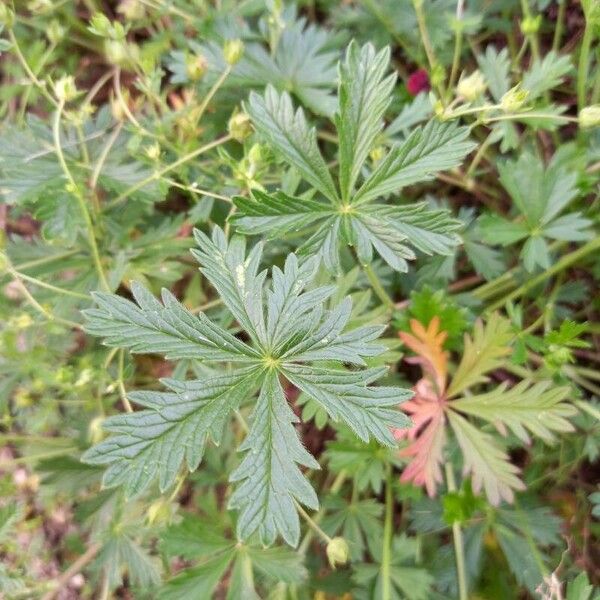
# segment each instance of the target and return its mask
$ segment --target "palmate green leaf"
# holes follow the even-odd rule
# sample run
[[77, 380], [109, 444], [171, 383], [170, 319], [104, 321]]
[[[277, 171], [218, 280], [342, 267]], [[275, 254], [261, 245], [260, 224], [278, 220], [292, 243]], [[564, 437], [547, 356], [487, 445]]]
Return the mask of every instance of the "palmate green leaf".
[[492, 391], [455, 400], [451, 403], [452, 408], [466, 414], [481, 418], [495, 425], [505, 435], [507, 427], [524, 442], [530, 442], [527, 430], [547, 442], [555, 440], [552, 432], [573, 431], [573, 427], [567, 418], [576, 414], [576, 410], [572, 405], [565, 402], [570, 392], [569, 387], [554, 387], [551, 382], [545, 381], [532, 385], [525, 380], [509, 389], [504, 382]]
[[383, 129], [383, 116], [390, 103], [392, 90], [395, 83], [395, 75], [385, 76], [389, 63], [390, 52], [388, 47], [377, 53], [370, 43], [360, 48], [354, 40], [348, 47], [344, 61], [339, 64], [339, 109], [334, 118], [339, 140], [339, 154], [340, 168], [339, 177], [342, 200], [347, 202], [350, 197], [362, 166], [367, 157], [376, 137]]
[[[279, 16], [282, 25], [278, 42], [274, 47], [267, 49], [263, 44], [250, 41], [256, 35], [262, 37], [262, 33], [247, 32], [243, 36], [239, 36], [239, 24], [242, 20], [241, 15], [236, 17], [235, 36], [244, 38], [245, 47], [243, 55], [223, 84], [224, 88], [239, 91], [249, 87], [262, 90], [269, 84], [281, 91], [285, 90], [315, 113], [331, 116], [335, 109], [336, 100], [332, 93], [336, 79], [336, 67], [339, 54], [337, 37], [329, 30], [307, 22], [306, 18], [296, 16], [296, 9], [289, 3]], [[223, 55], [223, 45], [221, 40], [200, 44], [190, 39], [189, 44], [193, 51], [206, 57], [208, 61], [208, 71], [215, 80], [229, 67]], [[172, 70], [176, 71], [179, 79], [188, 80], [185, 65], [185, 53], [173, 52]]]
[[213, 556], [197, 566], [186, 569], [170, 580], [160, 589], [160, 597], [166, 600], [183, 600], [207, 598], [211, 598], [216, 587], [228, 568], [235, 555], [235, 550], [233, 546], [224, 551]]
[[548, 240], [575, 241], [585, 241], [593, 235], [591, 228], [592, 223], [578, 212], [559, 215], [577, 196], [577, 173], [568, 171], [559, 161], [559, 154], [546, 168], [540, 158], [529, 153], [524, 153], [515, 161], [509, 161], [499, 164], [500, 180], [510, 195], [516, 208], [523, 216], [525, 220], [511, 221], [497, 215], [484, 215], [479, 221], [483, 240], [493, 244], [510, 245], [525, 239], [521, 254], [526, 269], [531, 272], [537, 266], [549, 268], [551, 260]]
[[267, 138], [273, 148], [282, 154], [290, 164], [294, 166], [310, 184], [332, 202], [338, 202], [338, 192], [324, 160], [317, 145], [315, 129], [308, 126], [303, 111], [299, 109], [294, 112], [290, 96], [286, 92], [279, 94], [270, 84], [266, 89], [263, 97], [252, 91], [246, 109], [260, 133]]
[[438, 172], [452, 168], [460, 164], [463, 158], [473, 150], [475, 144], [468, 140], [469, 132], [468, 127], [461, 127], [454, 123], [444, 123], [431, 120], [426, 126], [415, 129], [405, 141], [393, 147], [355, 194], [352, 201], [353, 204], [361, 204], [391, 193], [396, 193], [402, 188], [414, 183], [429, 180]]
[[559, 85], [567, 75], [571, 72], [572, 68], [571, 58], [567, 55], [557, 55], [553, 50], [545, 55], [543, 59], [536, 59], [529, 70], [523, 75], [523, 88], [529, 92], [529, 99], [535, 99], [545, 92]]
[[356, 561], [361, 559], [367, 544], [366, 539], [380, 540], [382, 535], [382, 525], [380, 519], [383, 512], [383, 505], [373, 499], [355, 500], [350, 501], [338, 496], [333, 496], [325, 501], [324, 507], [327, 511], [327, 515], [322, 522], [322, 529], [332, 537], [339, 534], [348, 542], [351, 560]]
[[297, 253], [304, 255], [318, 254], [330, 271], [339, 271], [339, 246], [346, 245], [354, 246], [361, 262], [370, 262], [376, 252], [395, 270], [407, 271], [407, 261], [416, 257], [412, 247], [428, 254], [438, 253], [450, 255], [460, 240], [456, 232], [461, 226], [460, 222], [451, 218], [448, 212], [427, 207], [424, 203], [395, 207], [372, 203], [375, 199], [396, 193], [409, 184], [431, 179], [437, 172], [454, 167], [475, 147], [468, 139], [469, 130], [454, 123], [431, 122], [414, 130], [407, 139], [393, 147], [360, 185], [359, 179], [366, 170], [365, 163], [383, 128], [383, 118], [390, 100], [395, 76], [386, 76], [390, 53], [386, 50], [376, 53], [370, 43], [360, 48], [352, 42], [340, 67], [339, 106], [334, 118], [339, 140], [339, 172], [340, 196], [318, 148], [314, 130], [308, 128], [301, 109], [294, 113], [289, 96], [267, 89], [263, 98], [253, 93], [247, 107], [256, 128], [326, 200], [295, 198], [279, 193], [268, 194], [252, 192], [252, 199], [234, 198], [238, 210], [232, 221], [245, 233], [266, 234], [272, 237], [293, 233], [294, 237], [305, 235]]
[[[425, 600], [431, 597], [431, 590], [434, 580], [427, 570], [415, 564], [418, 548], [417, 540], [403, 534], [392, 539], [391, 558], [388, 571], [382, 564], [382, 545], [379, 540], [374, 540], [370, 547], [376, 564], [362, 564], [356, 565], [353, 580], [363, 588], [356, 594], [357, 600], [378, 600], [384, 597], [384, 588], [389, 589], [389, 600]], [[383, 581], [388, 578], [387, 586]]]
[[266, 272], [259, 272], [262, 244], [258, 244], [247, 254], [243, 238], [227, 240], [222, 230], [215, 228], [211, 239], [197, 230], [198, 249], [193, 252], [201, 263], [201, 271], [220, 294], [224, 303], [250, 339], [247, 344], [212, 322], [203, 314], [196, 316], [180, 305], [171, 294], [163, 293], [163, 304], [138, 285], [131, 286], [137, 303], [107, 293], [96, 296], [100, 307], [87, 312], [88, 331], [105, 337], [109, 345], [122, 345], [138, 352], [163, 352], [167, 355], [235, 365], [226, 375], [207, 376], [195, 381], [164, 380], [170, 392], [147, 391], [130, 393], [130, 399], [145, 410], [109, 417], [104, 428], [115, 434], [87, 451], [82, 459], [90, 463], [109, 466], [104, 475], [104, 486], [123, 486], [129, 495], [139, 494], [156, 478], [162, 491], [173, 484], [182, 463], [191, 471], [198, 467], [208, 437], [218, 443], [230, 413], [260, 390], [247, 437], [240, 449], [247, 452], [231, 479], [238, 484], [231, 497], [231, 508], [239, 508], [238, 537], [249, 538], [257, 529], [264, 544], [269, 544], [280, 534], [292, 545], [298, 542], [299, 526], [295, 502], [317, 508], [317, 497], [298, 466], [318, 468], [318, 463], [305, 451], [293, 425], [298, 421], [287, 403], [279, 377], [286, 377], [324, 406], [332, 418], [343, 420], [365, 441], [372, 438], [389, 445], [395, 442], [389, 430], [404, 426], [408, 421], [396, 406], [412, 394], [407, 390], [369, 385], [383, 374], [382, 369], [344, 371], [331, 369], [331, 361], [364, 366], [364, 359], [381, 353], [385, 348], [373, 342], [381, 332], [379, 325], [348, 329], [353, 304], [348, 297], [329, 310], [323, 304], [335, 292], [335, 286], [309, 287], [320, 263], [315, 257], [300, 263], [295, 255], [288, 255], [283, 269], [273, 268], [270, 286], [265, 286]]
[[526, 487], [518, 476], [519, 469], [509, 461], [507, 454], [494, 440], [492, 436], [481, 431], [464, 418], [454, 411], [447, 411], [447, 416], [461, 449], [464, 461], [464, 473], [472, 475], [473, 490], [477, 493], [483, 488], [491, 504], [498, 505], [502, 498], [511, 503], [514, 498], [514, 490], [522, 490]]
[[195, 561], [199, 564], [185, 569], [167, 582], [160, 592], [160, 596], [171, 599], [210, 598], [225, 573], [230, 569], [227, 598], [232, 600], [259, 598], [255, 588], [257, 583], [274, 581], [290, 583], [301, 583], [307, 576], [300, 554], [285, 547], [266, 548], [257, 545], [253, 542], [248, 545], [239, 543], [227, 536], [222, 523], [212, 524], [206, 523], [206, 517], [187, 514], [181, 523], [169, 527], [161, 535], [161, 550], [171, 557], [179, 556], [189, 561]]
[[316, 469], [320, 468], [318, 463], [303, 447], [293, 426], [298, 420], [289, 407], [275, 371], [267, 374], [259, 396], [250, 430], [239, 450], [247, 452], [239, 467], [231, 474], [231, 481], [240, 482], [230, 499], [228, 507], [240, 510], [236, 531], [241, 539], [246, 538], [258, 529], [262, 542], [267, 545], [274, 541], [279, 532], [292, 547], [297, 544], [300, 532], [300, 525], [294, 501], [300, 502], [309, 508], [317, 509], [319, 504], [316, 494], [300, 470], [298, 465]]

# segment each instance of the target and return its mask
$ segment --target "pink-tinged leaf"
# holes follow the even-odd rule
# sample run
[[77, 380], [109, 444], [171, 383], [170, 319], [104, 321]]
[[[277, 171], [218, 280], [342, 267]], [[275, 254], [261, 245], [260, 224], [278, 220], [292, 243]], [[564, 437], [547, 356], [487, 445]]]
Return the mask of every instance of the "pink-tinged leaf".
[[407, 362], [420, 365], [424, 373], [436, 385], [438, 395], [443, 396], [446, 388], [448, 353], [442, 349], [448, 333], [440, 330], [440, 317], [434, 316], [426, 328], [417, 320], [411, 319], [410, 324], [413, 335], [406, 332], [400, 332], [398, 337], [418, 356], [405, 359]]
[[401, 451], [401, 456], [413, 458], [404, 470], [401, 476], [401, 481], [425, 487], [429, 496], [434, 496], [438, 485], [442, 480], [443, 449], [445, 444], [445, 419], [444, 409], [445, 401], [436, 394], [430, 382], [424, 379], [415, 386], [415, 395], [413, 399], [402, 404], [402, 409], [410, 415], [414, 424], [409, 430], [396, 430], [395, 435], [397, 439], [407, 438], [411, 443]]

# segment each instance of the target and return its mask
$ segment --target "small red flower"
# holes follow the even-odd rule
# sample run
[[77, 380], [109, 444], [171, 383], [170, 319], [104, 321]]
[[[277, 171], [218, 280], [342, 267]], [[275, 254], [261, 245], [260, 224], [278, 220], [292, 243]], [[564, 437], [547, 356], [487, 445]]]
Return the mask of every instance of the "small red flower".
[[406, 86], [408, 91], [412, 96], [416, 96], [422, 91], [427, 91], [430, 89], [430, 85], [428, 73], [423, 69], [419, 69], [410, 75], [407, 81]]

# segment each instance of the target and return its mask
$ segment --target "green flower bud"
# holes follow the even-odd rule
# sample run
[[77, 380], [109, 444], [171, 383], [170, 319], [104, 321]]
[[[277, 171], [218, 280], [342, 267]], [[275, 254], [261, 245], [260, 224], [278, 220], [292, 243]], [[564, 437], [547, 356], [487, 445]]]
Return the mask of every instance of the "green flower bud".
[[256, 143], [252, 145], [248, 154], [248, 159], [251, 164], [257, 169], [267, 158], [267, 149], [260, 144]]
[[146, 12], [144, 5], [138, 0], [121, 0], [117, 9], [118, 13], [122, 14], [127, 21], [134, 21], [139, 20], [145, 18]]
[[163, 498], [159, 498], [150, 505], [147, 512], [147, 520], [150, 525], [157, 524], [155, 525], [167, 524], [171, 521], [171, 508], [169, 502]]
[[102, 441], [105, 437], [105, 433], [103, 430], [102, 425], [104, 421], [104, 417], [100, 416], [93, 418], [88, 427], [88, 438], [91, 444], [97, 444]]
[[54, 44], [58, 44], [64, 37], [66, 32], [65, 28], [63, 27], [57, 19], [53, 19], [49, 24], [46, 31], [46, 35], [49, 41]]
[[113, 30], [111, 23], [107, 16], [102, 13], [97, 12], [91, 17], [90, 22], [89, 30], [96, 35], [103, 37], [110, 37]]
[[583, 108], [579, 113], [579, 121], [580, 127], [585, 128], [589, 128], [596, 127], [600, 125], [600, 105], [592, 105]]
[[242, 41], [238, 39], [234, 39], [232, 40], [227, 40], [224, 45], [223, 52], [224, 57], [226, 62], [230, 65], [235, 65], [242, 58], [244, 51], [244, 45]]
[[145, 148], [145, 153], [148, 158], [152, 160], [156, 160], [159, 158], [160, 154], [160, 146], [157, 142]]
[[385, 148], [382, 146], [375, 146], [370, 152], [370, 157], [373, 162], [376, 163], [383, 159], [385, 155]]
[[468, 76], [462, 76], [457, 85], [457, 95], [470, 102], [474, 101], [485, 93], [487, 86], [485, 79], [480, 70], [476, 70]]
[[228, 122], [228, 130], [233, 139], [241, 143], [252, 134], [252, 127], [249, 115], [244, 112], [239, 112], [232, 115]]
[[111, 64], [121, 66], [127, 62], [128, 58], [128, 53], [126, 45], [126, 42], [118, 40], [108, 39], [104, 43], [104, 51], [107, 61]]
[[208, 65], [206, 58], [202, 55], [191, 55], [186, 58], [186, 73], [188, 77], [191, 81], [197, 81], [201, 79], [204, 75], [207, 69]]
[[437, 64], [432, 70], [430, 76], [431, 83], [434, 88], [444, 83], [446, 79], [446, 72], [444, 68], [441, 64]]
[[524, 35], [530, 35], [535, 34], [539, 31], [541, 24], [542, 16], [541, 14], [534, 17], [533, 16], [527, 17], [521, 22], [521, 30]]
[[68, 102], [76, 97], [78, 93], [76, 86], [75, 81], [73, 76], [64, 76], [58, 80], [55, 85], [55, 93], [57, 97], [60, 101]]
[[521, 89], [521, 84], [519, 83], [503, 95], [500, 102], [501, 109], [505, 112], [515, 112], [523, 106], [528, 98], [529, 92], [526, 90]]
[[346, 540], [342, 537], [333, 537], [327, 545], [326, 550], [327, 557], [331, 567], [335, 569], [337, 565], [341, 565], [347, 563], [349, 556], [349, 549]]

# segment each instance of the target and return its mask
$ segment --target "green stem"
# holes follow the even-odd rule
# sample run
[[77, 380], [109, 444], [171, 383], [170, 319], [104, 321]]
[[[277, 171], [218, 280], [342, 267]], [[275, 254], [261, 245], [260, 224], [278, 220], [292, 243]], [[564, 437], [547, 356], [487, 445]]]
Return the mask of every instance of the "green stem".
[[153, 181], [159, 179], [164, 175], [200, 155], [210, 150], [231, 140], [231, 135], [226, 135], [203, 146], [183, 156], [174, 162], [157, 171], [150, 176], [127, 189], [120, 195], [106, 205], [111, 209], [122, 202], [132, 194], [144, 187]]
[[385, 508], [385, 516], [383, 536], [382, 559], [381, 565], [382, 587], [382, 600], [390, 600], [392, 597], [391, 576], [390, 578], [391, 568], [391, 553], [393, 521], [393, 505], [392, 482], [392, 468], [389, 462], [386, 466]]
[[[347, 478], [346, 472], [342, 470], [337, 476], [329, 490], [329, 494], [337, 494]], [[313, 530], [309, 529], [306, 533], [299, 547], [298, 552], [301, 556], [305, 554], [313, 537]], [[325, 515], [325, 511], [322, 507], [314, 516], [315, 517], [311, 520], [318, 525]]]
[[196, 117], [196, 122], [200, 122], [205, 111], [208, 105], [215, 94], [222, 85], [231, 72], [233, 66], [228, 65], [224, 72], [220, 76], [213, 85], [204, 98], [198, 110], [198, 113]]
[[58, 103], [46, 88], [46, 84], [38, 79], [34, 72], [30, 68], [21, 50], [17, 39], [12, 29], [8, 29], [8, 34], [13, 49], [21, 65], [25, 71], [31, 83], [37, 87], [45, 98], [54, 106], [57, 107]]
[[[432, 78], [436, 77], [436, 71], [438, 63], [432, 43], [427, 29], [425, 15], [423, 9], [423, 0], [413, 0], [413, 4], [418, 24], [421, 39], [423, 44], [430, 68]], [[442, 83], [438, 83], [437, 86], [441, 99], [445, 97], [445, 90]]]
[[558, 0], [559, 7], [558, 10], [556, 25], [553, 38], [552, 49], [555, 52], [557, 52], [560, 46], [561, 41], [564, 28], [565, 15], [566, 11], [566, 0]]
[[580, 112], [586, 105], [586, 88], [589, 64], [589, 57], [591, 45], [593, 38], [593, 26], [584, 5], [585, 26], [583, 38], [581, 43], [578, 67], [577, 82], [577, 90], [578, 108]]
[[12, 274], [17, 276], [21, 279], [29, 282], [40, 287], [53, 291], [57, 293], [70, 296], [76, 298], [91, 301], [91, 297], [88, 295], [69, 290], [52, 285], [33, 277], [31, 277], [22, 273], [18, 273], [15, 269]]
[[[457, 574], [459, 593], [459, 600], [468, 600], [468, 591], [465, 564], [464, 547], [461, 527], [459, 521], [454, 521], [452, 525], [453, 539], [455, 553]], [[446, 462], [445, 467], [448, 492], [456, 492], [456, 487], [451, 462]]]
[[312, 530], [315, 533], [327, 544], [331, 542], [332, 538], [325, 533], [319, 526], [302, 507], [296, 500], [295, 502], [296, 508], [301, 517], [305, 520], [308, 525]]
[[489, 313], [503, 306], [508, 302], [522, 296], [530, 290], [547, 279], [569, 267], [589, 254], [600, 249], [600, 237], [597, 237], [574, 251], [560, 258], [554, 265], [537, 276], [531, 278], [525, 283], [515, 290], [488, 306], [485, 312]]
[[365, 273], [373, 289], [376, 294], [386, 307], [390, 309], [394, 309], [394, 302], [385, 289], [374, 271], [371, 266], [367, 264], [363, 264], [362, 266]]
[[[531, 45], [532, 54], [535, 59], [539, 59], [540, 57], [539, 41], [536, 33], [531, 33], [527, 35], [527, 36]], [[529, 0], [521, 0], [521, 4], [524, 17], [529, 20], [533, 19], [529, 5]]]
[[448, 91], [449, 95], [448, 99], [449, 101], [457, 78], [463, 39], [463, 22], [464, 0], [458, 0], [457, 2], [455, 28], [455, 41], [452, 65], [448, 87]]
[[60, 125], [62, 113], [64, 109], [65, 101], [61, 100], [57, 108], [53, 124], [53, 136], [56, 153], [60, 164], [65, 176], [78, 203], [85, 225], [93, 260], [101, 285], [106, 291], [110, 291], [110, 287], [106, 278], [99, 253], [93, 226], [84, 198], [67, 165], [62, 149], [60, 138]]

